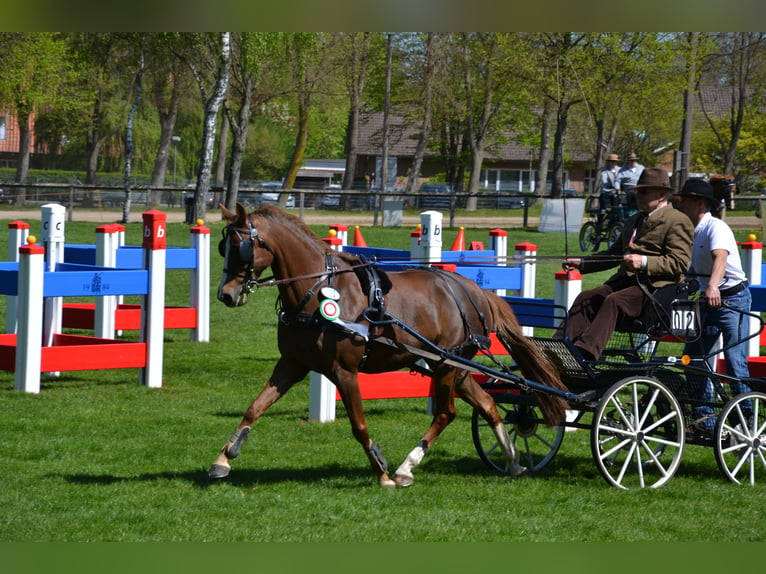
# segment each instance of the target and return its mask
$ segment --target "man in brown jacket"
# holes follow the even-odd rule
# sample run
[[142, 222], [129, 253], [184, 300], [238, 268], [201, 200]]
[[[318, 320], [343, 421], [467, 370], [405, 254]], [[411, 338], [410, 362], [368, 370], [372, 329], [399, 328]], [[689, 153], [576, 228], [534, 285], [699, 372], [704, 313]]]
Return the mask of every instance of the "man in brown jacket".
[[679, 282], [690, 266], [694, 229], [687, 217], [667, 203], [672, 190], [666, 170], [659, 168], [647, 168], [642, 173], [635, 188], [639, 211], [626, 220], [622, 235], [609, 249], [584, 258], [568, 258], [563, 265], [565, 270], [579, 269], [582, 274], [596, 272], [620, 266], [620, 270], [600, 286], [580, 293], [570, 309], [566, 332], [567, 336], [587, 360], [597, 360], [617, 325], [626, 319], [639, 318], [648, 299], [647, 292]]

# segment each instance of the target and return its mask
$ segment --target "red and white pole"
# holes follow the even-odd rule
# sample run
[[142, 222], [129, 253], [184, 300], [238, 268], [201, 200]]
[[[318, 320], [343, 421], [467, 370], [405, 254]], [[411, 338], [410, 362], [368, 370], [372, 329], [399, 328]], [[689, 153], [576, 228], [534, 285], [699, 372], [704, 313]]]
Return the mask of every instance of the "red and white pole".
[[151, 210], [143, 213], [143, 231], [144, 267], [148, 272], [148, 293], [142, 297], [141, 330], [142, 342], [146, 343], [146, 366], [139, 370], [139, 378], [141, 383], [150, 388], [162, 387], [163, 358], [164, 320], [167, 247], [167, 233], [166, 214], [156, 210]]

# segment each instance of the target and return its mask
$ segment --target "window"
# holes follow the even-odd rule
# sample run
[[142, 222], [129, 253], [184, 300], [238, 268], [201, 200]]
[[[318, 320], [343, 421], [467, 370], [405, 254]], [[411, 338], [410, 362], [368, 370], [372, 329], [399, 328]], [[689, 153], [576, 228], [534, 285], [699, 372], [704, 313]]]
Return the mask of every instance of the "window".
[[[530, 170], [494, 169], [485, 169], [483, 172], [483, 179], [484, 187], [493, 191], [512, 192], [532, 192], [536, 191], [536, 171]], [[553, 175], [549, 170], [547, 180], [546, 192], [550, 192]], [[565, 171], [564, 178], [568, 182], [568, 175]]]
[[6, 140], [7, 135], [6, 134], [6, 128], [7, 116], [3, 115], [4, 116], [0, 116], [0, 141], [2, 141]]

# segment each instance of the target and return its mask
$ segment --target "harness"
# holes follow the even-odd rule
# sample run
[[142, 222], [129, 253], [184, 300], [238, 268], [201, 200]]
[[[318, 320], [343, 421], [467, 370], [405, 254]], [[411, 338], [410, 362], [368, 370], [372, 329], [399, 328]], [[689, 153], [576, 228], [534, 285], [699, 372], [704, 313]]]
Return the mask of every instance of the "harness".
[[[248, 295], [261, 286], [274, 286], [310, 278], [317, 278], [300, 300], [290, 308], [284, 308], [282, 298], [278, 295], [275, 306], [279, 322], [284, 325], [295, 325], [318, 329], [324, 331], [331, 329], [366, 347], [360, 363], [360, 368], [364, 365], [369, 355], [372, 342], [377, 341], [390, 346], [394, 346], [434, 363], [444, 363], [450, 357], [467, 349], [485, 351], [490, 347], [489, 331], [485, 317], [462, 283], [455, 280], [453, 274], [437, 268], [426, 268], [442, 280], [450, 293], [459, 312], [466, 337], [462, 343], [450, 349], [443, 349], [436, 353], [400, 344], [369, 331], [391, 324], [401, 328], [433, 350], [438, 348], [400, 320], [387, 312], [385, 306], [385, 293], [390, 282], [384, 273], [362, 255], [357, 256], [359, 263], [340, 270], [335, 263], [336, 251], [325, 251], [325, 268], [323, 272], [303, 276], [280, 279], [269, 278], [261, 279], [255, 276], [254, 263], [255, 245], [268, 251], [273, 257], [277, 255], [259, 233], [248, 214], [246, 218], [247, 230], [240, 230], [231, 225], [224, 228], [218, 248], [220, 254], [225, 258], [224, 273], [229, 273], [227, 252], [230, 245], [230, 236], [236, 236], [239, 241], [237, 256], [245, 265], [245, 270], [235, 275], [243, 281], [242, 289]], [[335, 289], [324, 291], [323, 283], [333, 288], [336, 274], [355, 271], [363, 292], [367, 295], [369, 305], [360, 313], [370, 326], [337, 318], [329, 319], [318, 310], [312, 313], [306, 312], [305, 307], [319, 292], [320, 300], [328, 293], [336, 293], [339, 299], [341, 294]], [[453, 286], [458, 285], [478, 316], [484, 331], [483, 336], [473, 333], [464, 309]]]

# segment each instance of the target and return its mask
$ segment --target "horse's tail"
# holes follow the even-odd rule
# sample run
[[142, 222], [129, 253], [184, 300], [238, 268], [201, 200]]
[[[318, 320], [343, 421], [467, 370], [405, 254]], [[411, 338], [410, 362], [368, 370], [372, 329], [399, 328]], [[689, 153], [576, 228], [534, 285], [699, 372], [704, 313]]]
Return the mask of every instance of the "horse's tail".
[[[517, 319], [510, 306], [502, 299], [491, 292], [487, 292], [489, 304], [494, 317], [494, 327], [497, 337], [516, 362], [525, 378], [550, 387], [564, 391], [568, 390], [561, 381], [557, 370], [546, 355], [527, 337], [523, 333]], [[539, 392], [534, 392], [543, 415], [548, 424], [559, 424], [563, 422], [565, 410], [569, 407], [564, 399], [549, 393]]]

